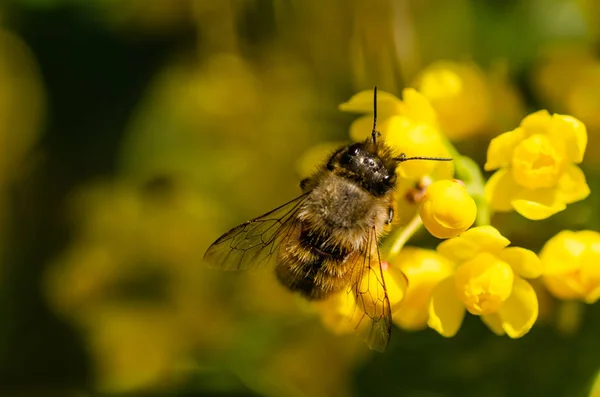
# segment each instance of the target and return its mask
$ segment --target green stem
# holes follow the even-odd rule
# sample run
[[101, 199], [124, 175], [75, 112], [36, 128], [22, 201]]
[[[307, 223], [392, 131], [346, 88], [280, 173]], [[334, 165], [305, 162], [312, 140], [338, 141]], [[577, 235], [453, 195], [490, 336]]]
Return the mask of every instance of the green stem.
[[402, 249], [406, 243], [422, 225], [422, 221], [418, 213], [402, 231], [396, 239], [393, 244], [389, 252], [389, 256], [392, 257], [398, 254]]

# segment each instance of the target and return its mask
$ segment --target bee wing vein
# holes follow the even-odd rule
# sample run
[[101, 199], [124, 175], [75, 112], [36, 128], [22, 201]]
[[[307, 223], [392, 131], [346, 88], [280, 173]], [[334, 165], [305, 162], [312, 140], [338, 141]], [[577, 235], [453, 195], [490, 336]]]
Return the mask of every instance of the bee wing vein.
[[[384, 279], [378, 247], [376, 229], [372, 228], [369, 234], [365, 250], [361, 253], [362, 264], [359, 259], [354, 267], [353, 281], [350, 290], [354, 295], [356, 305], [351, 318], [356, 322], [355, 330], [362, 335], [371, 349], [383, 351], [388, 344], [391, 332], [391, 310]], [[357, 317], [356, 310], [363, 312]], [[371, 281], [373, 276], [377, 282]], [[364, 321], [366, 316], [370, 321]], [[371, 291], [374, 285], [376, 290]], [[376, 257], [372, 256], [376, 252]]]
[[216, 240], [205, 253], [204, 260], [213, 267], [225, 270], [241, 270], [264, 263], [269, 262], [280, 247], [282, 241], [286, 240], [297, 227], [296, 215], [308, 194], [306, 193], [261, 216], [235, 227]]

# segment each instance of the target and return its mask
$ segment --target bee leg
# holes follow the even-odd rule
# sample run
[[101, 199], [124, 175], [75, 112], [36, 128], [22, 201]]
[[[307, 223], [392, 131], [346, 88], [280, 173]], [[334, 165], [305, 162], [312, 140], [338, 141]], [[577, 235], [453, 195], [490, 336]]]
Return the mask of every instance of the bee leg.
[[391, 207], [389, 207], [388, 210], [388, 219], [386, 220], [386, 224], [388, 225], [392, 223], [394, 215], [394, 209]]

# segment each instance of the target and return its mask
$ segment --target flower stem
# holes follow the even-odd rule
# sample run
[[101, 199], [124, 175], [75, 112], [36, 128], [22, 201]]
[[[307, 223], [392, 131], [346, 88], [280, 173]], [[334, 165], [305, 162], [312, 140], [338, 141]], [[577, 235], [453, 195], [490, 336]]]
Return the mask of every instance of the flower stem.
[[422, 222], [419, 214], [416, 214], [414, 218], [410, 222], [402, 231], [396, 239], [393, 244], [389, 252], [389, 256], [392, 257], [396, 255], [401, 251], [403, 247], [413, 234], [422, 226]]

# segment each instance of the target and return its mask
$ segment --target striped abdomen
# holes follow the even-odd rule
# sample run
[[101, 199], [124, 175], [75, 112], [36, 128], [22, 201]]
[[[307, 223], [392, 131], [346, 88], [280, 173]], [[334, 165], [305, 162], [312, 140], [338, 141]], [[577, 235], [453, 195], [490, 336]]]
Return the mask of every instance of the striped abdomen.
[[342, 291], [348, 284], [352, 269], [352, 261], [348, 259], [354, 255], [350, 249], [331, 242], [329, 236], [317, 233], [306, 227], [301, 227], [297, 237], [288, 240], [285, 248], [280, 251], [280, 255], [276, 269], [276, 274], [280, 282], [292, 291], [298, 292], [305, 297], [312, 300], [323, 299], [333, 293]]

